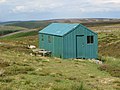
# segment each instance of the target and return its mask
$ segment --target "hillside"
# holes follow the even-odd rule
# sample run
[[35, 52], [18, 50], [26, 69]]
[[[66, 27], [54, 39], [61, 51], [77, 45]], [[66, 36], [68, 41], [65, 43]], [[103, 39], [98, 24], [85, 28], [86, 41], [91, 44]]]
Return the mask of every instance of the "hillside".
[[7, 22], [0, 22], [0, 27], [2, 25], [13, 24], [21, 21], [9, 21]]
[[31, 29], [38, 28], [42, 28], [50, 24], [51, 23], [55, 22], [70, 23], [80, 23], [86, 26], [93, 26], [98, 25], [96, 26], [100, 25], [103, 26], [104, 25], [119, 24], [120, 23], [120, 19], [111, 19], [105, 18], [107, 19], [103, 18], [104, 19], [100, 18], [101, 19], [97, 18], [89, 18], [87, 19], [55, 19], [51, 20], [39, 21], [18, 21], [8, 22], [4, 22], [3, 25], [12, 26], [16, 26], [23, 27]]
[[[99, 45], [99, 60], [103, 61], [103, 64], [97, 64], [94, 62], [90, 60], [74, 59], [67, 59], [63, 60], [59, 58], [51, 57], [47, 57], [35, 56], [31, 54], [31, 50], [26, 47], [29, 45], [34, 45], [38, 46], [38, 30], [39, 30], [38, 26], [30, 26], [28, 25], [33, 25], [30, 23], [26, 26], [22, 26], [27, 24], [23, 24], [22, 23], [20, 27], [34, 28], [32, 27], [37, 28], [36, 32], [29, 31], [31, 32], [25, 32], [19, 33], [9, 36], [3, 37], [5, 38], [0, 38], [0, 53], [1, 51], [0, 58], [0, 90], [19, 90], [17, 89], [24, 90], [120, 90], [120, 49], [119, 51], [120, 45], [120, 24], [119, 19], [118, 21], [110, 22], [107, 23], [103, 22], [98, 22], [102, 24], [99, 24], [94, 22], [95, 24], [87, 23], [87, 27], [98, 33]], [[42, 28], [47, 25], [45, 21], [41, 21], [45, 23], [41, 23], [41, 28]], [[53, 20], [46, 21], [50, 23], [54, 21]], [[15, 26], [15, 24], [11, 24], [11, 26]], [[65, 21], [63, 22], [67, 22], [69, 21]]]
[[7, 26], [1, 25], [0, 28], [0, 36], [1, 36], [11, 33], [20, 31], [24, 31], [28, 29], [26, 28], [15, 26]]
[[[99, 19], [100, 18], [92, 18], [94, 19], [89, 18], [87, 19], [57, 19], [53, 20], [37, 21], [18, 21], [13, 23], [12, 21], [11, 24], [6, 24], [3, 28], [7, 29], [6, 28], [6, 27], [10, 28], [13, 27], [17, 27], [14, 29], [12, 29], [16, 31], [18, 26], [20, 28], [18, 29], [19, 31], [21, 27], [22, 28], [26, 30], [31, 30], [32, 28], [36, 28], [34, 29], [40, 30], [46, 26], [53, 22], [57, 22], [72, 23], [81, 23], [86, 26], [92, 30], [93, 30], [98, 33], [99, 37], [99, 49], [100, 47], [99, 52], [102, 55], [109, 56], [118, 57], [120, 56], [119, 53], [119, 49], [118, 49], [120, 45], [119, 44], [120, 35], [119, 33], [120, 29], [119, 25], [120, 27], [120, 19], [111, 19], [105, 18], [107, 19], [103, 18]], [[114, 51], [112, 50], [114, 49], [109, 49], [109, 47], [113, 48], [115, 46], [114, 50], [115, 48], [116, 52], [112, 53], [110, 53]], [[7, 23], [6, 21], [5, 23]], [[10, 23], [9, 21], [8, 23]], [[12, 30], [11, 32], [13, 32]], [[36, 32], [37, 34], [37, 31]], [[101, 47], [102, 46], [104, 47]]]

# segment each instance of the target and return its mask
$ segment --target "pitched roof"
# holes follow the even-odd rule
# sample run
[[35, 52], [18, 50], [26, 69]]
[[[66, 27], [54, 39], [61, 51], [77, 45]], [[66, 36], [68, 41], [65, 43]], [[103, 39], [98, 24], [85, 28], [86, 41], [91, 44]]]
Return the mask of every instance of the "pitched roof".
[[75, 24], [61, 23], [53, 23], [49, 25], [40, 31], [38, 32], [41, 33], [42, 33], [54, 35], [62, 36], [69, 32], [70, 31], [76, 28], [79, 24]]

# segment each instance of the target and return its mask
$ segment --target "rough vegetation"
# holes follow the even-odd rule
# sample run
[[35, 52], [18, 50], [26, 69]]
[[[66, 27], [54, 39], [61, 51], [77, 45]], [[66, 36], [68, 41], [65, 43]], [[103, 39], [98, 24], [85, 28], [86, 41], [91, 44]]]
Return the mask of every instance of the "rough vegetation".
[[31, 55], [30, 56], [31, 50], [27, 48], [27, 45], [33, 45], [38, 46], [38, 38], [37, 31], [33, 32], [29, 32], [23, 33], [18, 34], [2, 38], [0, 38], [0, 90], [120, 90], [120, 50], [119, 52], [120, 44], [120, 34], [119, 30], [120, 30], [119, 26], [120, 24], [114, 24], [112, 25], [110, 24], [102, 26], [94, 26], [88, 27], [97, 32], [98, 32], [99, 42], [99, 58], [97, 58], [103, 62], [103, 64], [98, 64], [94, 63], [89, 60], [75, 59], [69, 59], [63, 60], [58, 58], [52, 57], [43, 57]]
[[0, 36], [11, 33], [23, 30], [26, 30], [26, 28], [15, 26], [0, 26]]

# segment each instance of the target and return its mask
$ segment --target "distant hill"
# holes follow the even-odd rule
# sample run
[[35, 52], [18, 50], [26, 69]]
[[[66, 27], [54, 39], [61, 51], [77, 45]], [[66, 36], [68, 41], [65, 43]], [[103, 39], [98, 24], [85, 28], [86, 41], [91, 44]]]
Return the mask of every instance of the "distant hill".
[[13, 24], [18, 22], [22, 22], [20, 21], [10, 21], [6, 22], [0, 22], [0, 25], [4, 25]]
[[47, 21], [21, 21], [23, 22], [19, 22], [7, 24], [5, 25], [10, 26], [17, 26], [31, 29], [38, 28], [42, 27], [40, 28], [42, 28], [48, 25], [49, 24], [51, 23]]
[[105, 25], [110, 24], [108, 25], [113, 24], [117, 24], [118, 23], [119, 24], [120, 23], [120, 19], [115, 19], [101, 18], [86, 18], [82, 19], [57, 19], [49, 20], [45, 20], [41, 21], [43, 20], [39, 21], [16, 21], [6, 22], [0, 23], [0, 25], [15, 26], [16, 26], [32, 29], [39, 28], [43, 28], [51, 23], [55, 22], [58, 23], [80, 23], [86, 26], [93, 26], [98, 25], [96, 26], [101, 25]]

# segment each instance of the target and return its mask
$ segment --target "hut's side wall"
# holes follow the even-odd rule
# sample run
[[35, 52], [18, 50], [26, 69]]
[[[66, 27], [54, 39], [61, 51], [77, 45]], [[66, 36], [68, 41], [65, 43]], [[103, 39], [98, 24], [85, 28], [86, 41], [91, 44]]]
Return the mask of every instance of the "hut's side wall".
[[62, 58], [63, 56], [63, 52], [62, 54], [63, 50], [62, 48], [63, 46], [62, 37], [52, 35], [46, 34], [44, 34], [40, 33], [39, 36], [39, 48], [51, 51], [52, 52], [52, 56], [58, 57]]

